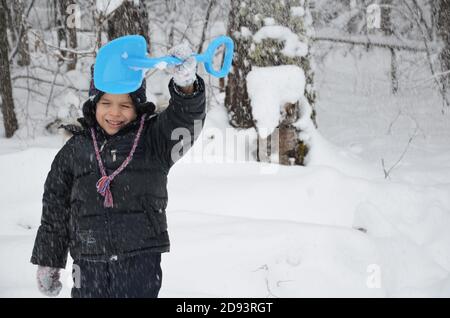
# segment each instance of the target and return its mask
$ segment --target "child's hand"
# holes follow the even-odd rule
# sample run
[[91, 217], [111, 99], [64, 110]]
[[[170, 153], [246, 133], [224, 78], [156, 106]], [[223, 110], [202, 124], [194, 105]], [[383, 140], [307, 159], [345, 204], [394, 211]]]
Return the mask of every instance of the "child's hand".
[[183, 64], [177, 65], [171, 65], [167, 66], [167, 69], [173, 76], [175, 84], [181, 87], [185, 87], [189, 86], [193, 84], [196, 78], [196, 74], [197, 62], [194, 56], [192, 50], [187, 42], [184, 42], [175, 46], [169, 50], [169, 54], [173, 56], [181, 59], [184, 61]]
[[55, 268], [42, 266], [38, 266], [37, 273], [37, 282], [38, 288], [40, 292], [47, 296], [53, 297], [57, 296], [62, 288], [62, 284], [59, 280], [60, 277], [59, 268]]

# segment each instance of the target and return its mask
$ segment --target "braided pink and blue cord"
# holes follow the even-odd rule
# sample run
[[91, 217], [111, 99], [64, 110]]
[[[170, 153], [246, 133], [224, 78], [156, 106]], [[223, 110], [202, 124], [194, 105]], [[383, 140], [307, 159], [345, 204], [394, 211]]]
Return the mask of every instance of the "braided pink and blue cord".
[[141, 119], [139, 128], [135, 138], [133, 144], [132, 148], [129, 154], [120, 167], [115, 170], [110, 176], [107, 175], [101, 158], [94, 129], [92, 128], [90, 129], [95, 151], [96, 156], [102, 176], [96, 183], [97, 192], [101, 194], [104, 198], [104, 207], [114, 207], [112, 194], [110, 188], [110, 184], [119, 173], [122, 172], [132, 159], [140, 138], [144, 126], [145, 116], [144, 114]]

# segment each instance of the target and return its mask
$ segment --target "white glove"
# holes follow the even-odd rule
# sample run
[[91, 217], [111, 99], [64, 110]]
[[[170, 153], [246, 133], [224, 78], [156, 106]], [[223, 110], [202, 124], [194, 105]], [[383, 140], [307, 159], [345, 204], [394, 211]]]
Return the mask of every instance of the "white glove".
[[180, 59], [184, 61], [181, 65], [168, 65], [167, 69], [172, 75], [174, 79], [175, 84], [181, 87], [184, 87], [192, 85], [196, 79], [196, 74], [197, 62], [194, 56], [191, 48], [187, 42], [184, 42], [175, 46], [169, 50], [169, 54]]
[[54, 297], [58, 295], [62, 288], [62, 283], [59, 281], [60, 277], [59, 268], [55, 268], [42, 266], [38, 266], [37, 273], [37, 282], [38, 288], [40, 292], [47, 296]]

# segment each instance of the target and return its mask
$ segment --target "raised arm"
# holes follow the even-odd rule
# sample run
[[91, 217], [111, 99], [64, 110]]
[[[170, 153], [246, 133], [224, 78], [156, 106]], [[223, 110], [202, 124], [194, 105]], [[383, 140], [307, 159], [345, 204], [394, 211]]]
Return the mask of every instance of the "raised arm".
[[203, 79], [198, 76], [193, 86], [191, 94], [186, 94], [184, 88], [177, 86], [172, 79], [169, 84], [169, 89], [171, 97], [168, 107], [161, 113], [153, 119], [154, 121], [149, 132], [150, 135], [148, 139], [152, 144], [151, 146], [162, 156], [163, 161], [168, 169], [180, 158], [181, 158], [192, 145], [197, 138], [204, 124], [206, 114], [205, 95], [205, 88]]

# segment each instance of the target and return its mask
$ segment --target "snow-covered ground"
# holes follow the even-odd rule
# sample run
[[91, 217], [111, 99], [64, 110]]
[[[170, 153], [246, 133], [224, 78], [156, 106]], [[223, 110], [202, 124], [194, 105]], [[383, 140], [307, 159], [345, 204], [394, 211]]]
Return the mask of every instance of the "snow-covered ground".
[[[200, 141], [188, 155], [175, 165], [169, 176], [169, 205], [167, 209], [172, 250], [163, 256], [163, 284], [160, 297], [311, 297], [315, 296], [356, 297], [450, 297], [450, 144], [450, 125], [449, 114], [442, 115], [439, 99], [435, 92], [423, 86], [413, 89], [403, 88], [397, 97], [390, 95], [387, 74], [390, 62], [381, 50], [360, 58], [337, 50], [328, 55], [316, 72], [318, 94], [317, 115], [319, 130], [311, 135], [313, 147], [307, 167], [284, 167], [251, 162], [222, 160], [212, 145], [200, 152], [198, 148], [208, 143], [218, 143], [228, 125], [225, 112], [221, 104], [212, 99], [205, 130]], [[35, 286], [35, 268], [29, 261], [35, 235], [40, 219], [43, 184], [53, 158], [63, 141], [62, 135], [43, 135], [38, 129], [33, 138], [26, 137], [25, 129], [9, 141], [0, 137], [0, 175], [2, 180], [0, 195], [0, 297], [42, 297]], [[62, 279], [64, 287], [60, 297], [70, 297], [71, 267], [69, 262]], [[414, 134], [403, 158], [390, 172], [390, 178], [385, 179], [381, 162], [384, 158], [386, 171], [398, 161]], [[225, 154], [229, 159], [233, 147], [231, 139], [225, 139]]]

